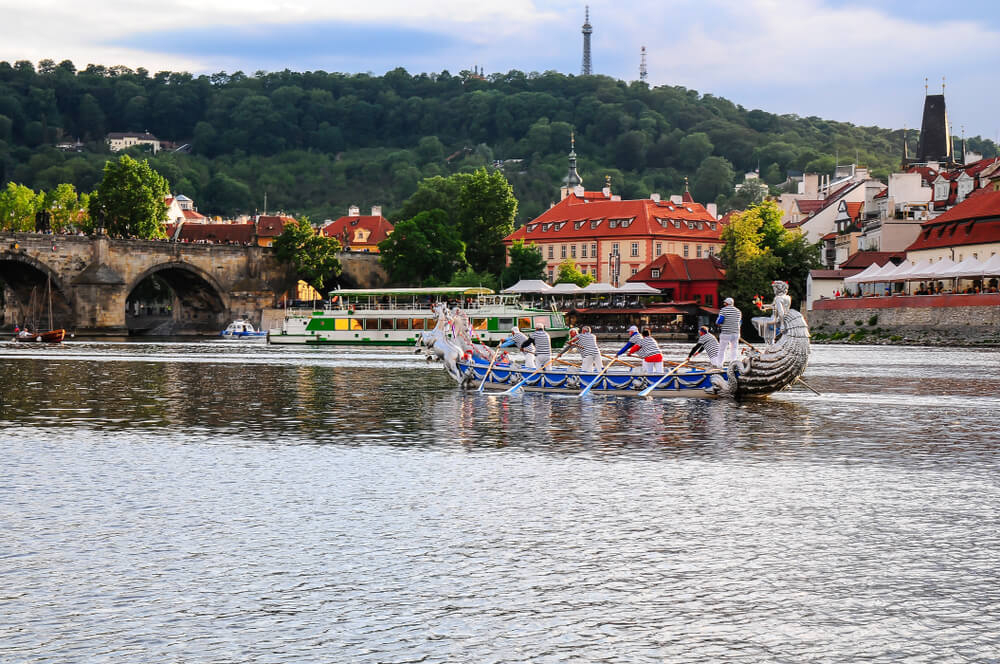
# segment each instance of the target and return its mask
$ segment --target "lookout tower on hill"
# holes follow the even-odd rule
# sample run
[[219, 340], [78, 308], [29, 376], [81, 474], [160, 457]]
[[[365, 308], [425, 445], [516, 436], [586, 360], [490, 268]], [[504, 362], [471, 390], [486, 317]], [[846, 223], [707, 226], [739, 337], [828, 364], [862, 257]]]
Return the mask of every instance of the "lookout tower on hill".
[[591, 53], [591, 36], [593, 29], [589, 21], [589, 5], [585, 10], [585, 22], [582, 27], [583, 41], [583, 50], [582, 75], [586, 76], [592, 74]]

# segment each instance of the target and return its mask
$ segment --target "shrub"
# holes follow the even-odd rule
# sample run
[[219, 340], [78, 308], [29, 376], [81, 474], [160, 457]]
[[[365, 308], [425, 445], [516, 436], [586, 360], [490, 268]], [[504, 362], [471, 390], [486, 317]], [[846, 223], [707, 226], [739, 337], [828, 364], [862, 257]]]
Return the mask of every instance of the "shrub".
[[859, 319], [854, 321], [854, 324], [859, 327], [863, 325], [863, 321]]
[[865, 330], [858, 330], [851, 334], [848, 340], [853, 342], [862, 341], [864, 340], [867, 334]]
[[894, 335], [890, 336], [890, 341], [894, 342], [898, 342], [902, 340], [902, 336], [898, 335]]
[[833, 341], [844, 339], [848, 336], [846, 332], [842, 331], [837, 331], [830, 336], [830, 340]]
[[868, 320], [868, 324], [869, 326], [873, 326], [877, 324], [878, 320], [878, 314], [873, 314]]

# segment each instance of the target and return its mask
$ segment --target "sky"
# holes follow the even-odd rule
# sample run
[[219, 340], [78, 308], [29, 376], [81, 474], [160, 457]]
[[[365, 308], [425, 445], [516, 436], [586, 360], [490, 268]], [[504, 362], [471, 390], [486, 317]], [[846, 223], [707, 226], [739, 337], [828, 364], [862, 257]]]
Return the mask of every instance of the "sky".
[[[940, 92], [945, 76], [948, 111], [956, 133], [1000, 139], [1000, 15], [993, 0], [963, 0], [952, 4], [926, 0], [595, 0], [590, 3], [593, 72], [631, 81], [638, 78], [640, 46], [646, 46], [649, 85], [679, 85], [726, 98], [745, 107], [892, 128], [920, 128], [926, 77], [931, 94]], [[80, 69], [90, 63], [200, 73], [291, 69], [382, 73], [400, 66], [413, 73], [485, 68], [485, 73], [552, 70], [579, 75], [582, 61], [582, 27], [585, 3], [565, 0], [371, 0], [362, 3], [339, 0], [31, 0], [0, 0], [0, 60], [72, 60]]]

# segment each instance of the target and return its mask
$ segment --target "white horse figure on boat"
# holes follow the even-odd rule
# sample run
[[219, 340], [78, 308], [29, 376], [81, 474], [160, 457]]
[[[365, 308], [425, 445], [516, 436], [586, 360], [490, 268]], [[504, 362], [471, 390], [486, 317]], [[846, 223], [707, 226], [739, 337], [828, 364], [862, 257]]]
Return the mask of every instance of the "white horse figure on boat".
[[464, 351], [448, 336], [453, 323], [452, 316], [444, 303], [434, 306], [436, 322], [434, 329], [425, 332], [419, 336], [417, 343], [418, 353], [421, 347], [427, 351], [427, 360], [438, 359], [444, 362], [445, 367], [449, 374], [457, 380], [461, 376], [456, 364]]

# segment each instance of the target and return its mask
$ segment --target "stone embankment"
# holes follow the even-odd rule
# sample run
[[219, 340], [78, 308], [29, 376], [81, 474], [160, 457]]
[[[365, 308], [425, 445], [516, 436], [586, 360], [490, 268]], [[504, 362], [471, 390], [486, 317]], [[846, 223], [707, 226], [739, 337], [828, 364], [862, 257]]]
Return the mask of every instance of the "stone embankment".
[[987, 345], [1000, 344], [1000, 294], [948, 294], [928, 296], [911, 296], [826, 300], [817, 301], [807, 317], [815, 342], [833, 341], [838, 342], [914, 344], [925, 345]]

